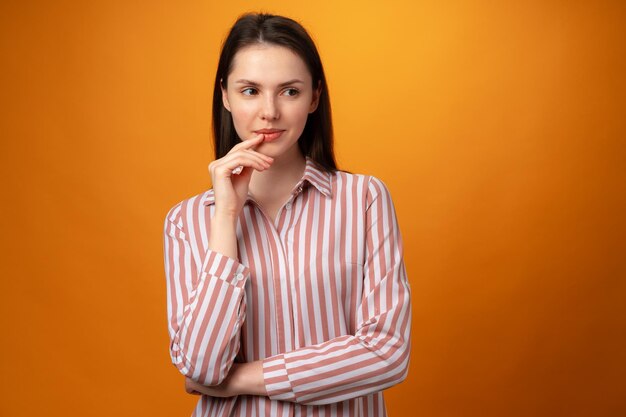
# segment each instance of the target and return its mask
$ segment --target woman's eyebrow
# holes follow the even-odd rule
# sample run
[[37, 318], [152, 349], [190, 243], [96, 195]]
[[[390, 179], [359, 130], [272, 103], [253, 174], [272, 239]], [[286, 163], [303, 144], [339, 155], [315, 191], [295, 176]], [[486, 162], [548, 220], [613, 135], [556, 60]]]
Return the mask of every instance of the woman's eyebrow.
[[[250, 80], [244, 79], [240, 79], [234, 82], [237, 84], [243, 84], [250, 85], [255, 87], [259, 87], [261, 85], [258, 83]], [[301, 80], [297, 79], [293, 79], [286, 82], [283, 82], [277, 86], [282, 87], [288, 85], [299, 83], [305, 83]]]

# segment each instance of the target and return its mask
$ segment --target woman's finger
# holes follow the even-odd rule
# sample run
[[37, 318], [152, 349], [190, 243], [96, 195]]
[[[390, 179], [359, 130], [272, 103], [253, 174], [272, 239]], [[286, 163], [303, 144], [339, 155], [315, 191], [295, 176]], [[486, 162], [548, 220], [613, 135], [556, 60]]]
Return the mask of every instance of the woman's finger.
[[242, 141], [231, 148], [231, 152], [234, 150], [247, 149], [252, 148], [259, 145], [259, 144], [263, 142], [263, 139], [264, 135], [262, 134], [258, 134], [250, 139]]
[[241, 149], [241, 150], [230, 152], [222, 158], [216, 161], [214, 161], [214, 165], [220, 165], [224, 163], [228, 163], [236, 158], [241, 157], [251, 158], [259, 162], [264, 163], [269, 163], [273, 162], [273, 158], [260, 153], [251, 149]]
[[[231, 169], [231, 170], [241, 165], [247, 166], [251, 164], [254, 166], [257, 164], [265, 168], [269, 168], [271, 161], [262, 158], [247, 151], [241, 151], [236, 153], [229, 157], [224, 160], [224, 165]], [[242, 161], [246, 161], [250, 163], [248, 164], [242, 163]]]
[[270, 164], [273, 162], [273, 158], [270, 157], [250, 149], [243, 149], [234, 154], [233, 156], [239, 156], [250, 157], [261, 163], [266, 164]]
[[259, 152], [253, 149], [249, 148], [250, 149], [246, 149], [243, 151], [250, 153], [254, 155], [256, 155], [265, 160], [271, 162], [275, 159], [272, 157]]
[[270, 167], [270, 163], [250, 154], [240, 153], [224, 160], [217, 164], [210, 166], [213, 174], [232, 174], [233, 171], [240, 166], [253, 168], [261, 171]]
[[[249, 153], [259, 158], [260, 161], [269, 167], [269, 165], [273, 162], [273, 158], [253, 150], [254, 149], [248, 148], [241, 151], [244, 152]], [[232, 170], [232, 174], [237, 175], [239, 175], [242, 171], [244, 167], [241, 165]]]
[[193, 382], [187, 377], [185, 379], [185, 391], [189, 394], [194, 394], [192, 393], [196, 391], [195, 390], [193, 386]]
[[242, 150], [231, 154], [228, 154], [221, 159], [209, 165], [209, 169], [219, 169], [225, 171], [229, 169], [231, 173], [235, 170], [241, 171], [245, 165], [257, 169], [268, 169], [274, 159], [270, 157], [264, 157], [263, 155], [253, 151], [247, 150]]
[[207, 388], [187, 377], [185, 377], [185, 390], [188, 394], [195, 395], [201, 395], [203, 394], [202, 389]]

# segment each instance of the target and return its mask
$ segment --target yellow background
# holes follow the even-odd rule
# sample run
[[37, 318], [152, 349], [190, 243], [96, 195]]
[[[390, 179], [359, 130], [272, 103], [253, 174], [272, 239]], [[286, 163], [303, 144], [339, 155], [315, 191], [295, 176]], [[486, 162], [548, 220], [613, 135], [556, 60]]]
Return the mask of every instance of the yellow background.
[[325, 64], [335, 118], [337, 156], [342, 169], [379, 176], [392, 191], [405, 243], [405, 257], [413, 293], [413, 344], [409, 378], [386, 392], [389, 416], [616, 416], [626, 414], [624, 379], [626, 372], [626, 220], [626, 102], [626, 7], [623, 1], [220, 1], [4, 1], [0, 3], [1, 141], [2, 214], [1, 218], [1, 287], [0, 416], [188, 416], [197, 398], [184, 394], [182, 378], [169, 362], [161, 229], [166, 211], [177, 202], [209, 188], [211, 92], [220, 43], [236, 16], [247, 10], [263, 10], [291, 16], [303, 23], [315, 38]]

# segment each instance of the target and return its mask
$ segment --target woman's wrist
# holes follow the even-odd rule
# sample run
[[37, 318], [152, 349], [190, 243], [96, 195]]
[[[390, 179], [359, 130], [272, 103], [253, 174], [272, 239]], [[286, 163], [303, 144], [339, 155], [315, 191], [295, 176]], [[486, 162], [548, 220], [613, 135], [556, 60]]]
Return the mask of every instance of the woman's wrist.
[[237, 254], [236, 219], [227, 215], [216, 214], [211, 219], [211, 224], [208, 248], [214, 251], [235, 259], [237, 259]]
[[238, 217], [235, 213], [223, 212], [216, 210], [212, 218], [211, 219], [212, 223], [222, 224], [226, 224], [230, 225], [235, 226], [237, 221]]
[[263, 373], [263, 363], [262, 359], [257, 361], [237, 364], [237, 368], [234, 375], [235, 380], [233, 381], [236, 385], [236, 390], [243, 395], [248, 395], [267, 396], [267, 391], [265, 385]]

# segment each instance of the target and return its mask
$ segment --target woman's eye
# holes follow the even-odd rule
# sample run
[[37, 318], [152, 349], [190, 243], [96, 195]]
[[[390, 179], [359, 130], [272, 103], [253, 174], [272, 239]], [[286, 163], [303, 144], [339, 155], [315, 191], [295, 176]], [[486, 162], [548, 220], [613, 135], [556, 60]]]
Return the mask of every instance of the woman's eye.
[[297, 89], [293, 88], [289, 88], [285, 90], [285, 95], [290, 96], [295, 96], [300, 92]]
[[255, 88], [246, 88], [242, 90], [242, 94], [250, 96], [251, 95], [255, 95], [257, 91], [256, 90]]

